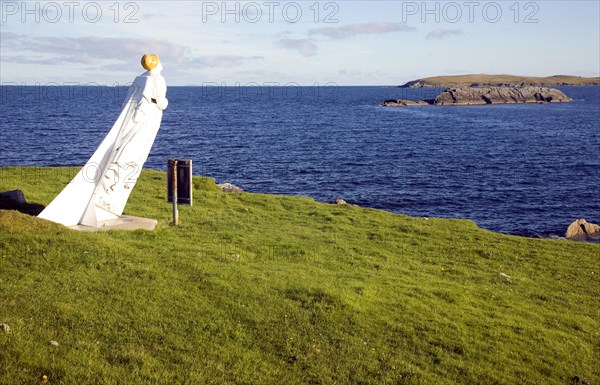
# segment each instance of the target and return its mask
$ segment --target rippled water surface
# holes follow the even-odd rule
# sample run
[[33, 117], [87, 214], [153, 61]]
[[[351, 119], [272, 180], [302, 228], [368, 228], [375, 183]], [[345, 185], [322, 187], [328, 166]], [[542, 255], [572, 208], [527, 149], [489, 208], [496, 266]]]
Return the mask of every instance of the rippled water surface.
[[[423, 98], [435, 96], [439, 90], [411, 90], [379, 87], [230, 88], [171, 87], [168, 92], [170, 103], [146, 167], [164, 170], [167, 157], [193, 158], [195, 173], [234, 183], [249, 191], [266, 193], [304, 195], [324, 202], [341, 197], [352, 203], [417, 216], [468, 218], [487, 229], [506, 233], [539, 236], [562, 234], [569, 223], [580, 216], [600, 223], [600, 87], [561, 87], [563, 91], [576, 100], [572, 103], [540, 105], [507, 105], [497, 106], [380, 108], [376, 104], [388, 98]], [[83, 165], [91, 155], [118, 116], [127, 89], [102, 87], [1, 87], [0, 165]]]

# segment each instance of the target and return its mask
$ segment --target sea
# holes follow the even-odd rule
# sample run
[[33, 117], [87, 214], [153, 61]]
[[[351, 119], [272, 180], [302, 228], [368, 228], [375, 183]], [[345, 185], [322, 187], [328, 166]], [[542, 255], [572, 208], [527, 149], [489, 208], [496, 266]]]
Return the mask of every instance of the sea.
[[[441, 89], [411, 89], [392, 87], [346, 87], [329, 84], [304, 87], [293, 85], [276, 87], [266, 84], [251, 86], [227, 86], [169, 87], [167, 96], [170, 103], [145, 168], [165, 170], [168, 158], [192, 159], [194, 173], [237, 185], [250, 192], [306, 196], [325, 203], [341, 197], [351, 204], [419, 217], [461, 218], [473, 220], [482, 228], [497, 232], [532, 237], [553, 237], [563, 235], [568, 225], [578, 217], [600, 223], [600, 87], [558, 87], [575, 101], [570, 103], [463, 106], [378, 107], [386, 99], [427, 99], [436, 97]], [[52, 85], [5, 85], [0, 88], [0, 166], [83, 166], [119, 116], [128, 87]]]

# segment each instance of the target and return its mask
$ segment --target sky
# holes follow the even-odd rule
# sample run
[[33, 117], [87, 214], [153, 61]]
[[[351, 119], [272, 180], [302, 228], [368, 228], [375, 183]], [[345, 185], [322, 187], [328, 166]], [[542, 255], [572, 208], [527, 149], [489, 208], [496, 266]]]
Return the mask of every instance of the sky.
[[327, 85], [396, 85], [421, 77], [475, 73], [544, 76], [563, 74], [582, 76], [600, 76], [600, 1], [315, 1], [28, 1], [12, 1], [0, 0], [0, 84], [75, 84], [126, 85], [143, 70], [138, 62], [144, 53], [157, 53], [165, 68], [163, 73], [169, 85]]

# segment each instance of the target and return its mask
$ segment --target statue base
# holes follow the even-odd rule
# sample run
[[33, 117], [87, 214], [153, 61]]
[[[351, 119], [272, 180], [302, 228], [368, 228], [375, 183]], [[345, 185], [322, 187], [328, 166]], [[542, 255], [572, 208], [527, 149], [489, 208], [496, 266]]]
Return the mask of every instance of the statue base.
[[142, 230], [153, 231], [159, 221], [151, 219], [124, 215], [116, 219], [99, 222], [98, 227], [79, 225], [71, 226], [68, 228], [80, 231], [92, 232], [96, 232], [118, 230], [127, 231]]

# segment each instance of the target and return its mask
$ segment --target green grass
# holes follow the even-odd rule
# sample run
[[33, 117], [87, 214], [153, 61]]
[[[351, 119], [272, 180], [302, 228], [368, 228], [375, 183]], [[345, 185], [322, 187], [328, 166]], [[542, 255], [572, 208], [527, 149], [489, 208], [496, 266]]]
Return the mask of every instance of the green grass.
[[[600, 384], [600, 245], [508, 236], [481, 230], [472, 221], [414, 218], [377, 210], [321, 204], [307, 198], [221, 193], [210, 178], [194, 178], [194, 207], [180, 207], [181, 226], [170, 226], [171, 207], [165, 202], [165, 173], [145, 170], [130, 199], [125, 213], [159, 219], [156, 231], [84, 233], [14, 211], [0, 210], [0, 323], [10, 324], [12, 333], [0, 333], [0, 384], [36, 384], [46, 374], [49, 384], [531, 384]], [[78, 170], [55, 168], [1, 168], [0, 191], [21, 188], [30, 202], [47, 205]]]
[[[511, 84], [521, 84], [543, 86], [555, 86], [570, 85], [575, 86], [596, 85], [600, 85], [600, 77], [582, 77], [567, 75], [558, 75], [546, 77], [534, 77], [526, 76], [504, 75], [468, 74], [470, 75], [439, 76], [424, 78], [418, 80], [433, 87], [468, 87], [474, 84], [489, 86]], [[413, 83], [409, 81], [407, 84]]]

